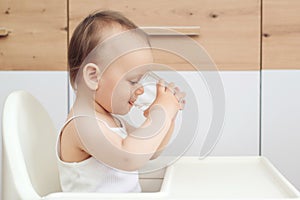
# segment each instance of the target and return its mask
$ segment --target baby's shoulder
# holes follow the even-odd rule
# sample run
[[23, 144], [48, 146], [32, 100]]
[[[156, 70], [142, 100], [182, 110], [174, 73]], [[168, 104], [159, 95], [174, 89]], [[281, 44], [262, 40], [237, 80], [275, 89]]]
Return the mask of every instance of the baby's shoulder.
[[72, 143], [74, 146], [78, 146], [80, 143], [79, 136], [78, 136], [76, 127], [75, 120], [71, 120], [67, 119], [67, 123], [64, 126], [61, 131], [61, 142], [66, 143], [64, 142], [68, 141], [68, 143]]

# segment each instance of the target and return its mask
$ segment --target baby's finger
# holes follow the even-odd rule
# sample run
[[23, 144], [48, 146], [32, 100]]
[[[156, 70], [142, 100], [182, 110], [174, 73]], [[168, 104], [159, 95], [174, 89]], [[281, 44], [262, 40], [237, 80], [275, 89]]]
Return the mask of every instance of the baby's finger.
[[165, 90], [165, 81], [162, 79], [160, 79], [156, 85], [157, 87], [157, 91], [160, 92], [164, 92]]
[[179, 101], [185, 97], [186, 95], [186, 93], [184, 92], [177, 92], [175, 95], [178, 101]]
[[177, 94], [178, 93], [180, 92], [180, 89], [177, 87], [175, 87], [174, 90]]
[[179, 88], [179, 87], [176, 86], [174, 89], [175, 93], [180, 93], [181, 92]]
[[183, 110], [184, 109], [186, 102], [186, 100], [185, 99], [181, 99], [179, 103], [180, 105], [179, 106], [180, 108], [178, 109]]
[[166, 88], [166, 92], [168, 90], [172, 92], [174, 95], [175, 92], [174, 87], [175, 89], [175, 84], [172, 82], [168, 84]]

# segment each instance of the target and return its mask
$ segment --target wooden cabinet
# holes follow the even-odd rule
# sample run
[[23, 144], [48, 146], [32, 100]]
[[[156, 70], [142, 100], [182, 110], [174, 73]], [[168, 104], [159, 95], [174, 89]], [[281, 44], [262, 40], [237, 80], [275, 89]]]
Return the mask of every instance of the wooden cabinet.
[[[200, 26], [200, 32], [198, 36], [193, 36], [192, 39], [196, 40], [210, 55], [220, 70], [259, 70], [260, 50], [260, 1], [256, 0], [188, 0], [184, 1], [178, 0], [155, 0], [151, 1], [137, 0], [89, 0], [85, 1], [79, 0], [69, 0], [70, 24], [69, 28], [70, 32], [70, 36], [75, 28], [82, 19], [97, 8], [102, 9], [109, 9], [119, 11], [138, 25], [144, 27], [153, 27], [178, 26], [182, 27], [191, 26]], [[175, 68], [183, 70], [190, 69], [184, 60], [167, 55], [165, 59], [161, 57], [157, 61], [161, 63], [175, 65]]]
[[[132, 20], [139, 26], [147, 26], [172, 27], [176, 26], [185, 27], [195, 26], [200, 27], [199, 34], [191, 37], [207, 50], [220, 70], [259, 70], [261, 64], [263, 69], [299, 69], [300, 35], [299, 26], [300, 22], [299, 1], [293, 0], [284, 1], [272, 0], [246, 0], [242, 1], [236, 0], [189, 0], [185, 1], [155, 0], [151, 1], [137, 0], [69, 0], [69, 6], [66, 0], [41, 1], [35, 0], [22, 1], [18, 0], [2, 0], [0, 6], [0, 26], [12, 30], [8, 37], [0, 37], [0, 70], [67, 70], [67, 35], [71, 36], [76, 25], [88, 14], [97, 9], [110, 9], [119, 11]], [[173, 65], [178, 69], [184, 70], [189, 69], [183, 59], [171, 58], [167, 60], [158, 60], [158, 62], [166, 62]], [[261, 28], [262, 26], [262, 40], [260, 40]]]
[[300, 69], [300, 1], [294, 0], [263, 0], [262, 23], [263, 28], [262, 49], [262, 69]]
[[[67, 70], [67, 40], [68, 30], [70, 37], [74, 29], [83, 18], [96, 9], [110, 9], [119, 11], [140, 26], [147, 26], [172, 27], [176, 26], [185, 27], [195, 26], [200, 27], [199, 35], [191, 37], [196, 41], [204, 48], [215, 62], [219, 70], [259, 70], [260, 62], [260, 1], [254, 0], [246, 0], [242, 1], [236, 0], [191, 0], [183, 1], [177, 0], [173, 1], [167, 0], [142, 1], [138, 0], [89, 0], [85, 1], [75, 0], [70, 0], [68, 9], [66, 0], [43, 1], [31, 0], [25, 2], [18, 0], [13, 1], [3, 0], [0, 7], [3, 12], [0, 13], [0, 27], [5, 27], [12, 30], [9, 36], [0, 38], [0, 70]], [[158, 58], [157, 62], [171, 65], [180, 70], [188, 70], [190, 69], [186, 61], [173, 55], [165, 55]], [[68, 20], [69, 14], [69, 29], [67, 28]]]
[[20, 0], [1, 0], [0, 7], [0, 27], [4, 27], [11, 30], [11, 33], [6, 37], [0, 37], [0, 70], [67, 70], [67, 61], [66, 57], [67, 53], [67, 1], [55, 0], [48, 1], [46, 0], [28, 0], [24, 1]]

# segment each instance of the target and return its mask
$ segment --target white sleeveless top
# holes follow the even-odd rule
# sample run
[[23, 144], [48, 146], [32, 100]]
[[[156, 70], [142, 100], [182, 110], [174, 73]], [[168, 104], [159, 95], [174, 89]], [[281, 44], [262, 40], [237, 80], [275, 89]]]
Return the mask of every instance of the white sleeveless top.
[[[80, 117], [90, 117], [88, 116], [72, 116], [64, 125], [59, 134], [57, 139], [56, 150], [61, 187], [63, 192], [109, 192], [113, 193], [122, 192], [141, 192], [141, 188], [139, 183], [139, 179], [137, 171], [133, 172], [129, 172], [123, 171], [109, 167], [92, 157], [80, 162], [65, 162], [61, 160], [60, 155], [60, 137], [62, 132], [64, 128], [69, 122], [75, 118]], [[120, 128], [111, 128], [115, 133], [119, 135], [123, 138], [127, 138], [127, 135], [124, 122], [120, 118], [119, 120], [123, 126]]]

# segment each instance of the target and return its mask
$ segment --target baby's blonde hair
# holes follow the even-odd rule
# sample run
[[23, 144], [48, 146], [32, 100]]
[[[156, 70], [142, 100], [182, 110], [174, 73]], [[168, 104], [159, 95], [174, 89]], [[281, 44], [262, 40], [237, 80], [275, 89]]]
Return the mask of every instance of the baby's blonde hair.
[[69, 69], [70, 82], [73, 88], [74, 88], [76, 77], [78, 73], [80, 66], [84, 60], [87, 55], [103, 40], [103, 33], [105, 30], [113, 25], [121, 25], [122, 28], [129, 30], [139, 28], [135, 24], [120, 13], [115, 11], [106, 10], [104, 11], [98, 11], [91, 14], [84, 19], [75, 29], [70, 42], [68, 50], [68, 71]]

